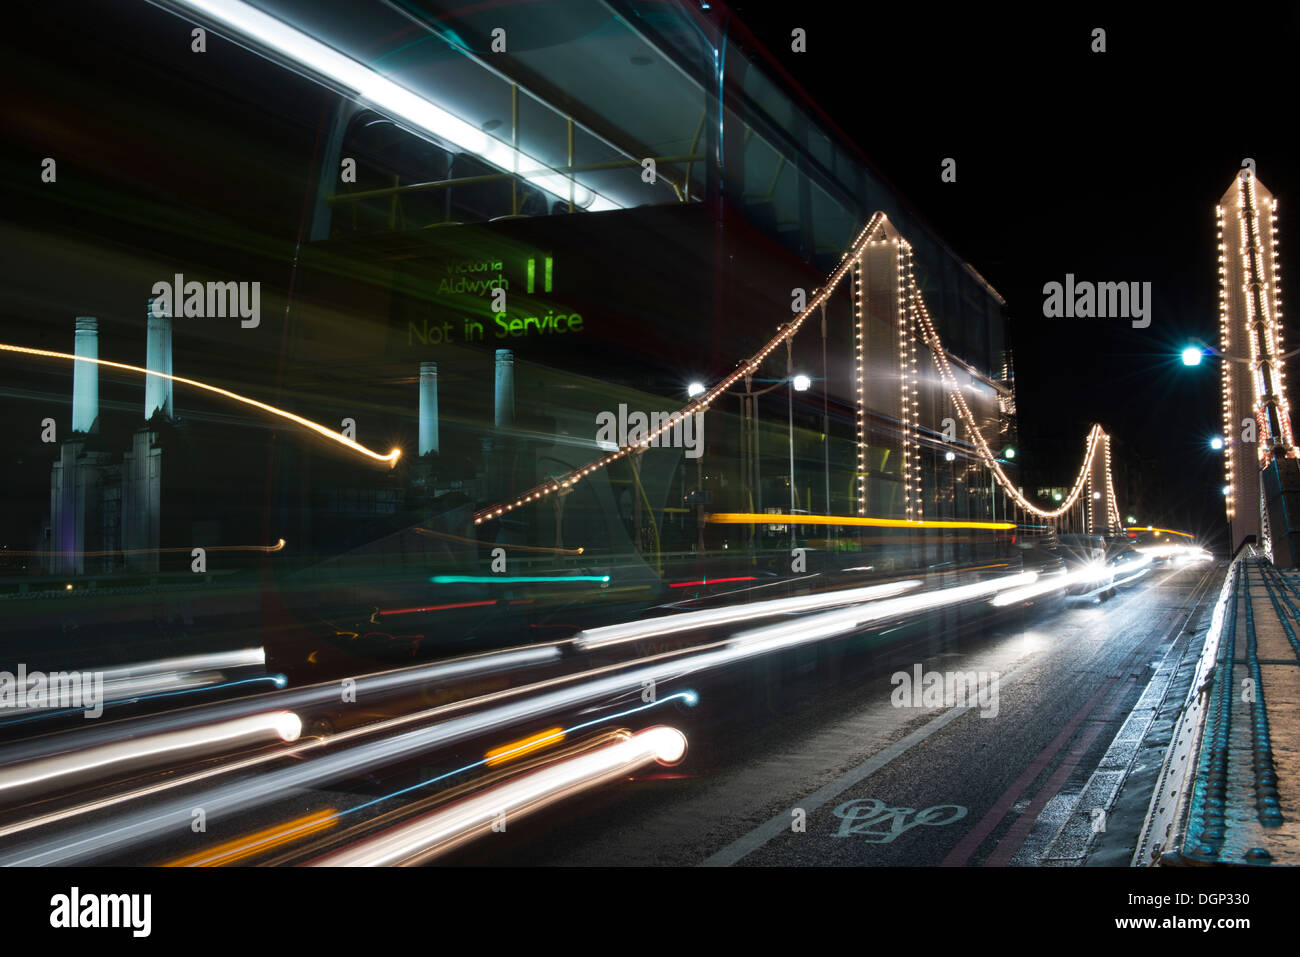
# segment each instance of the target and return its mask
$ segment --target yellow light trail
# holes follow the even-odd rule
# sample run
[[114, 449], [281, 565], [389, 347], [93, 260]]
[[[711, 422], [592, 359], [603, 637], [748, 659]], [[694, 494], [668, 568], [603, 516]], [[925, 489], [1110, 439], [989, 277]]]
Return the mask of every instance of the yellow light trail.
[[484, 756], [486, 765], [490, 767], [506, 763], [524, 755], [541, 749], [564, 740], [565, 736], [564, 730], [557, 727], [488, 751]]
[[[206, 552], [241, 551], [257, 551], [270, 554], [284, 550], [286, 543], [285, 539], [280, 538], [275, 545], [182, 546], [151, 549], [106, 550], [90, 551], [70, 551], [58, 550], [59, 554], [86, 557], [101, 557], [113, 555], [163, 554], [174, 553], [191, 553], [194, 547], [203, 547]], [[48, 551], [17, 551], [5, 549], [3, 554], [30, 557], [46, 556]]]
[[854, 516], [810, 515], [798, 515], [767, 513], [716, 513], [705, 516], [706, 522], [716, 524], [779, 524], [890, 527], [917, 527], [963, 529], [1012, 530], [1018, 527], [1014, 522], [968, 522], [941, 520], [917, 520], [889, 519]]
[[326, 809], [224, 843], [200, 852], [165, 863], [165, 867], [224, 866], [334, 826], [339, 818], [336, 810]]
[[0, 342], [0, 350], [20, 354], [75, 361], [92, 362], [100, 366], [163, 378], [220, 395], [294, 422], [373, 460], [394, 466], [402, 451], [396, 447], [386, 455], [374, 451], [318, 423], [288, 411], [210, 384], [125, 363], [49, 350], [37, 349]]
[[1176, 535], [1187, 538], [1194, 539], [1194, 535], [1178, 531], [1168, 529], [1137, 526], [1130, 526], [1125, 531], [1136, 532], [1142, 532], [1151, 531]]

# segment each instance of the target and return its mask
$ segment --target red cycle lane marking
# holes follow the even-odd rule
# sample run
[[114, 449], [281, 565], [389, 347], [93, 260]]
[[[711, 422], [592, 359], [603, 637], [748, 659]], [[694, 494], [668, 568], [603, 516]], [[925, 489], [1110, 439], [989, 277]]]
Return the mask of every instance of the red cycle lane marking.
[[1011, 809], [1018, 798], [1049, 762], [1071, 738], [1078, 727], [1097, 705], [1108, 689], [1102, 688], [1095, 692], [1062, 729], [1039, 753], [1014, 782], [1007, 788], [981, 820], [949, 853], [943, 860], [940, 866], [963, 866]]
[[1116, 678], [1112, 680], [1110, 699], [1103, 704], [1093, 726], [1076, 742], [1065, 759], [1008, 832], [999, 842], [984, 862], [983, 866], [1005, 866], [1021, 847], [1047, 802], [1057, 795], [1070, 774], [1082, 759], [1087, 749], [1107, 723], [1118, 716], [1123, 695], [1122, 675], [1131, 668], [1141, 652], [1140, 647], [1134, 653]]
[[[976, 826], [941, 862], [941, 866], [962, 866], [1008, 813], [1024, 791], [1068, 742], [1084, 719], [1108, 696], [1115, 695], [1122, 686], [1121, 682], [1144, 652], [1145, 642], [1130, 653], [1109, 685], [1100, 687], [1072, 717], [1065, 727], [1051, 741], [1002, 795]], [[1110, 716], [1106, 713], [1101, 720]]]
[[1006, 866], [1023, 844], [1039, 815], [1050, 799], [1058, 794], [1071, 773], [1083, 757], [1104, 726], [1106, 719], [1098, 719], [1079, 739], [1068, 755], [1045, 785], [984, 862], [983, 866]]

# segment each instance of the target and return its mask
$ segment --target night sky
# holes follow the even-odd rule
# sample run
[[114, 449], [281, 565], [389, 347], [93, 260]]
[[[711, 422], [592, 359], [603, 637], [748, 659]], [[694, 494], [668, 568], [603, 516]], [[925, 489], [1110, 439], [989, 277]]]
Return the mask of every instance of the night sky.
[[[984, 4], [955, 12], [921, 4], [837, 6], [739, 3], [735, 10], [773, 57], [955, 250], [1009, 301], [1023, 466], [1071, 480], [1089, 423], [1099, 420], [1123, 448], [1152, 459], [1166, 513], [1154, 518], [1203, 534], [1221, 534], [1223, 468], [1207, 439], [1222, 431], [1217, 367], [1211, 359], [1195, 370], [1183, 367], [1177, 353], [1191, 337], [1218, 345], [1214, 207], [1247, 156], [1255, 159], [1260, 180], [1279, 200], [1284, 327], [1297, 279], [1287, 257], [1298, 241], [1292, 100], [1295, 52], [1300, 46], [1300, 8], [1293, 4], [1205, 13], [1172, 8], [1162, 15], [1090, 4], [1077, 10], [1041, 5], [1009, 13]], [[1154, 300], [1150, 327], [1136, 330], [1124, 319], [1045, 319], [1042, 286], [1070, 274], [1091, 281], [1150, 281]], [[957, 160], [957, 182], [941, 183], [940, 164], [946, 156]], [[807, 30], [808, 53], [790, 51], [793, 27]], [[1090, 52], [1094, 27], [1106, 29], [1106, 53]]]

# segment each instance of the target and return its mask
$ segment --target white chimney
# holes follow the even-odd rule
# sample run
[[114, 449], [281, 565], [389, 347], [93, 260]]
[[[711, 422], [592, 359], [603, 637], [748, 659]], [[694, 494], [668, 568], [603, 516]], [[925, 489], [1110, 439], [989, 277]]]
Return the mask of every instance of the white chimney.
[[438, 394], [437, 389], [437, 363], [432, 361], [425, 361], [420, 363], [419, 414], [419, 423], [418, 454], [422, 456], [439, 450]]
[[[75, 361], [73, 373], [73, 395], [72, 432], [87, 433], [97, 431], [98, 409], [98, 363], [89, 361]], [[88, 359], [98, 359], [97, 319], [93, 317], [76, 317], [74, 355]]]
[[[155, 298], [148, 299], [146, 365], [151, 372], [158, 372], [170, 376], [172, 372], [172, 318], [168, 315], [155, 315], [154, 304]], [[173, 383], [171, 379], [156, 375], [147, 375], [145, 386], [145, 420], [149, 420], [159, 408], [167, 418], [173, 417]]]
[[515, 392], [513, 351], [506, 349], [497, 349], [495, 355], [495, 426], [499, 428], [512, 426], [515, 418]]

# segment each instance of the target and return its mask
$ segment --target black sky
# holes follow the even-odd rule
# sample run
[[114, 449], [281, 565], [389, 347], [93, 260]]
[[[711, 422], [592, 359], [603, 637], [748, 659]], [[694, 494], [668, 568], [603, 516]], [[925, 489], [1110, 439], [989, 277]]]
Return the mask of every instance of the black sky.
[[[1296, 283], [1286, 250], [1296, 248], [1296, 167], [1291, 126], [1295, 50], [1300, 46], [1300, 5], [1254, 6], [1207, 15], [1186, 6], [1153, 12], [1091, 4], [1078, 9], [1043, 4], [1012, 11], [985, 4], [950, 10], [926, 4], [741, 4], [733, 8], [759, 41], [950, 244], [1009, 300], [1024, 462], [1063, 444], [1076, 461], [1088, 423], [1099, 420], [1128, 449], [1153, 458], [1168, 522], [1208, 533], [1222, 525], [1222, 470], [1205, 441], [1221, 429], [1216, 368], [1183, 369], [1176, 353], [1193, 336], [1214, 344], [1218, 334], [1213, 209], [1246, 156], [1256, 159], [1259, 178], [1280, 200], [1283, 306]], [[1122, 320], [1043, 318], [1043, 285], [1069, 274], [1092, 281], [1151, 281], [1154, 301], [1151, 327], [1138, 331]], [[957, 160], [957, 182], [942, 183], [939, 167], [946, 156]], [[807, 30], [807, 53], [792, 52], [790, 36], [795, 26]], [[1106, 53], [1091, 52], [1093, 28], [1106, 30]], [[1041, 462], [1049, 469], [1074, 470], [1066, 461]]]

